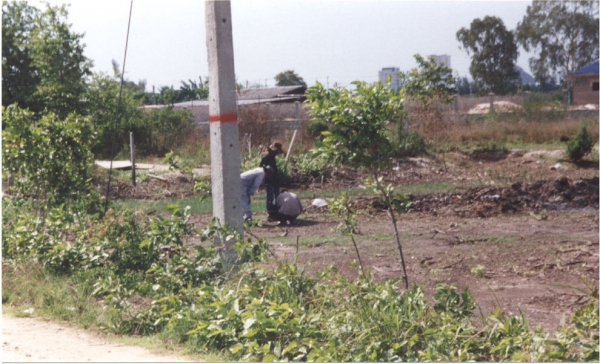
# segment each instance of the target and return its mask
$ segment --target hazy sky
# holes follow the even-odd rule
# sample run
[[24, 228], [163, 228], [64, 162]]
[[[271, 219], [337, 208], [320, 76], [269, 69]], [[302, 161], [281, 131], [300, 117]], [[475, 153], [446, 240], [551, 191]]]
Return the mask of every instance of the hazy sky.
[[[459, 46], [455, 33], [462, 27], [469, 27], [472, 20], [490, 15], [500, 17], [508, 29], [513, 30], [522, 19], [531, 1], [475, 1], [322, 0], [232, 0], [232, 19], [236, 78], [239, 83], [275, 85], [274, 75], [291, 68], [311, 86], [317, 81], [324, 84], [346, 86], [354, 80], [377, 81], [378, 71], [384, 67], [399, 67], [402, 71], [417, 67], [413, 55], [447, 54], [451, 56], [451, 67], [461, 76], [470, 76], [468, 72], [470, 58]], [[178, 89], [181, 81], [208, 76], [203, 0], [134, 0], [125, 75], [130, 81], [146, 80], [148, 92], [155, 86], [173, 86]], [[85, 55], [94, 61], [94, 71], [111, 72], [113, 58], [122, 66], [131, 0], [73, 1], [48, 0], [53, 5], [70, 3], [68, 19], [77, 33], [84, 33]], [[517, 64], [529, 72], [528, 55], [521, 48]], [[29, 2], [40, 7], [38, 0]]]

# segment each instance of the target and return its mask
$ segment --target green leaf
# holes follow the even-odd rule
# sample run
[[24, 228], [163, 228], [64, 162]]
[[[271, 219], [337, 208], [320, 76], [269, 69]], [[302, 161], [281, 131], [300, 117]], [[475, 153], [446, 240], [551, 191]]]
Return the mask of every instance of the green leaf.
[[277, 358], [272, 354], [268, 354], [263, 357], [262, 362], [272, 362], [276, 360]]
[[253, 318], [249, 318], [244, 321], [244, 329], [249, 329], [256, 321], [257, 320]]
[[236, 343], [235, 345], [229, 348], [230, 352], [235, 355], [236, 354], [240, 351], [244, 349], [244, 345], [243, 345], [240, 343]]

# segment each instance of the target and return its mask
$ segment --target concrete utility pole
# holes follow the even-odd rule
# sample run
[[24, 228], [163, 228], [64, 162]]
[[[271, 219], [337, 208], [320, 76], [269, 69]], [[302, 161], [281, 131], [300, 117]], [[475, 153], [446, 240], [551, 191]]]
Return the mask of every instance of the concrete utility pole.
[[[212, 191], [213, 205], [213, 216], [217, 218], [222, 226], [227, 223], [239, 233], [243, 234], [243, 215], [241, 205], [241, 185], [240, 174], [239, 135], [237, 120], [237, 107], [233, 44], [232, 40], [231, 1], [216, 1], [206, 0], [205, 7], [206, 43], [207, 43], [209, 72], [209, 107]], [[227, 252], [226, 257], [236, 253], [231, 249], [234, 242], [221, 241]]]

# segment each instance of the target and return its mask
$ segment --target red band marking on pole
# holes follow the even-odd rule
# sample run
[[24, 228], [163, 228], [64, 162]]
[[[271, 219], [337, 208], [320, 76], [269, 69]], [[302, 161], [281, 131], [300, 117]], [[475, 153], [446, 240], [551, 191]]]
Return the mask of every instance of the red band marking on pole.
[[209, 122], [237, 122], [237, 114], [235, 113], [229, 113], [231, 114], [213, 115], [209, 116]]

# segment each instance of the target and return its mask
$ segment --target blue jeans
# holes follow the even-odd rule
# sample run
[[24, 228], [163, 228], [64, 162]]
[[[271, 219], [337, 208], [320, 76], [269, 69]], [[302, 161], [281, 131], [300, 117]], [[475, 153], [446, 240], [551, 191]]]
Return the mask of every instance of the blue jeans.
[[270, 183], [265, 185], [266, 191], [266, 208], [267, 212], [273, 211], [277, 211], [278, 210], [276, 202], [277, 197], [279, 194], [279, 181], [277, 180], [273, 182], [275, 183]]
[[251, 209], [250, 202], [249, 203], [250, 196], [247, 195], [247, 190], [242, 185], [242, 190], [241, 192], [242, 196], [241, 203], [242, 201], [243, 218], [244, 220], [248, 219], [252, 217], [252, 213]]

